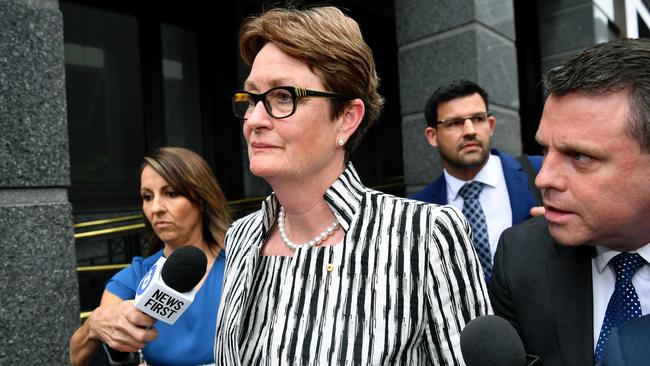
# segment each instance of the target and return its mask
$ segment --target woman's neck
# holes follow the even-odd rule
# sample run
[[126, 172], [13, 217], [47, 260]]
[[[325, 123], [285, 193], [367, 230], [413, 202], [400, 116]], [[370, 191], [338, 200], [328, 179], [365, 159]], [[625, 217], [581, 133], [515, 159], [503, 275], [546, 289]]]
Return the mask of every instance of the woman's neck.
[[336, 218], [332, 210], [323, 198], [323, 193], [319, 192], [316, 194], [307, 195], [303, 193], [284, 196], [278, 196], [279, 203], [284, 209], [285, 219], [285, 230], [293, 242], [298, 243], [303, 243], [308, 242], [321, 233], [334, 222]]
[[[299, 244], [306, 243], [314, 239], [335, 222], [336, 217], [324, 198], [324, 194], [343, 172], [344, 167], [342, 160], [338, 163], [334, 163], [316, 173], [310, 174], [300, 177], [277, 177], [267, 180], [272, 187], [275, 195], [284, 210], [285, 217], [284, 222], [284, 228], [289, 239], [293, 242]], [[324, 241], [326, 245], [334, 240], [341, 241], [342, 237], [338, 231]], [[273, 232], [278, 229], [276, 224]], [[279, 241], [280, 234], [276, 237]]]
[[345, 168], [343, 160], [338, 160], [329, 164], [321, 169], [316, 169], [312, 171], [307, 170], [301, 175], [294, 175], [265, 177], [265, 179], [271, 186], [278, 200], [287, 208], [294, 207], [300, 211], [304, 210], [303, 205], [307, 207], [313, 206], [313, 202], [322, 200], [324, 194], [343, 172]]

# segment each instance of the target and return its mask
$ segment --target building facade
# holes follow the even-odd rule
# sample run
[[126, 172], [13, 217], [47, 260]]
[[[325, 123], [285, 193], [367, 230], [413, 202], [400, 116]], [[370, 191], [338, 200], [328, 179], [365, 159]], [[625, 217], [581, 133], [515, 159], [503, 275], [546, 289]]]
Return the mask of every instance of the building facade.
[[[68, 339], [79, 322], [79, 291], [75, 268], [80, 257], [93, 250], [75, 247], [73, 223], [138, 212], [139, 169], [143, 154], [161, 145], [188, 146], [209, 160], [229, 200], [250, 200], [270, 193], [267, 184], [248, 173], [246, 150], [240, 123], [231, 113], [229, 94], [240, 86], [249, 71], [239, 58], [237, 46], [238, 25], [246, 15], [263, 10], [264, 1], [190, 2], [125, 3], [103, 0], [0, 0], [0, 245], [4, 254], [0, 260], [0, 298], [6, 299], [0, 310], [0, 364], [68, 364]], [[357, 20], [376, 57], [382, 92], [387, 101], [382, 118], [351, 159], [365, 183], [401, 196], [416, 191], [442, 172], [438, 154], [424, 141], [424, 102], [437, 86], [456, 78], [468, 78], [483, 86], [490, 95], [492, 112], [499, 117], [493, 145], [514, 154], [540, 152], [533, 139], [543, 105], [540, 75], [572, 53], [593, 44], [621, 37], [649, 37], [650, 7], [647, 0], [549, 0], [530, 3], [517, 0], [330, 0]]]

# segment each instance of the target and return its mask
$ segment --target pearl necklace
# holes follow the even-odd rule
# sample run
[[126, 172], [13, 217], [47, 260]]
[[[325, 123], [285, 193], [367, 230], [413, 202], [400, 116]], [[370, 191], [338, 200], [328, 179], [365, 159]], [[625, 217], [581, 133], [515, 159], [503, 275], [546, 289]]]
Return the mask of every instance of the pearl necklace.
[[337, 230], [339, 226], [337, 221], [335, 221], [320, 234], [311, 240], [307, 243], [301, 244], [297, 244], [291, 241], [288, 236], [286, 232], [285, 223], [285, 212], [284, 207], [281, 206], [278, 218], [278, 227], [280, 234], [282, 240], [287, 247], [292, 250], [296, 250], [301, 247], [306, 247], [311, 248], [320, 245], [324, 240], [330, 236]]

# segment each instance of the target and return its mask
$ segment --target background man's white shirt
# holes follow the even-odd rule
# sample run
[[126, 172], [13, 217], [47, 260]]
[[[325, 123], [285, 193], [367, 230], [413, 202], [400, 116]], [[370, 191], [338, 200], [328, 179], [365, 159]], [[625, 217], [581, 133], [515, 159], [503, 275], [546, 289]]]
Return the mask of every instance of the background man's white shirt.
[[[485, 185], [479, 197], [479, 201], [485, 214], [487, 223], [491, 254], [494, 256], [501, 233], [506, 229], [512, 226], [512, 213], [509, 196], [500, 158], [495, 155], [489, 155], [488, 161], [485, 165], [474, 178], [473, 181], [478, 181]], [[447, 186], [447, 197], [448, 203], [462, 210], [464, 200], [458, 193], [462, 186], [467, 182], [454, 177], [444, 170], [445, 179]]]

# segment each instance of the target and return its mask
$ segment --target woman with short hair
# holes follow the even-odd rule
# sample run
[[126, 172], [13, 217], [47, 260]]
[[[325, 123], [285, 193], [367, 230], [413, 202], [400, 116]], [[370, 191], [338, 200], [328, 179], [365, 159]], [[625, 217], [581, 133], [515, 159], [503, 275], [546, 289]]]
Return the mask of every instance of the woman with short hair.
[[259, 211], [235, 222], [225, 238], [228, 258], [215, 347], [216, 365], [452, 365], [463, 364], [459, 343], [462, 327], [471, 319], [491, 311], [480, 265], [471, 243], [468, 223], [456, 209], [399, 198], [364, 187], [348, 157], [378, 116], [384, 102], [376, 90], [379, 82], [372, 56], [355, 21], [332, 6], [307, 9], [273, 9], [244, 21], [240, 33], [240, 49], [244, 60], [252, 66], [242, 90], [233, 94], [233, 113], [242, 120], [252, 174], [265, 179], [274, 189]]

